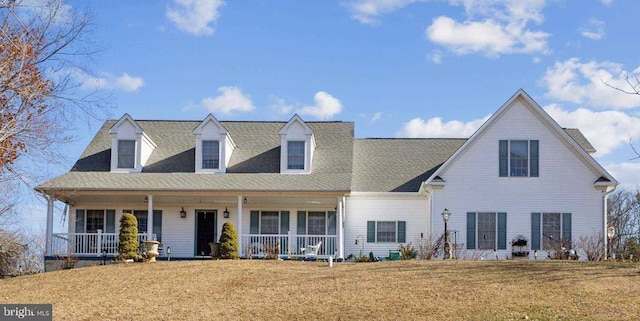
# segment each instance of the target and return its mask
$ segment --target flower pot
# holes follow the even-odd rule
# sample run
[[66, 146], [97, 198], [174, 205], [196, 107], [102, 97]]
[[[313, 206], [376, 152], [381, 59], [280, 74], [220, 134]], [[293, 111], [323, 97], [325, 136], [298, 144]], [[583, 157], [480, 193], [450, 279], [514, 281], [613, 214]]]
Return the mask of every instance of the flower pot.
[[156, 262], [156, 258], [159, 254], [158, 250], [158, 246], [161, 242], [150, 240], [152, 241], [145, 241], [146, 251], [148, 262]]
[[211, 242], [209, 243], [211, 250], [210, 254], [212, 258], [218, 258], [219, 256], [220, 243], [215, 242]]

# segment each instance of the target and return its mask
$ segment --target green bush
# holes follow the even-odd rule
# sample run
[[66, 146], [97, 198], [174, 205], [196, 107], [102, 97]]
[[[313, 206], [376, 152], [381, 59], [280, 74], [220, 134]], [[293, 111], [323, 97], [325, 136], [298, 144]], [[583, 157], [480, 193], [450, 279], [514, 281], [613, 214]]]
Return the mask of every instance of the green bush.
[[222, 232], [221, 236], [219, 240], [220, 244], [220, 257], [226, 259], [239, 259], [238, 246], [238, 235], [236, 230], [233, 224], [229, 221], [224, 223], [222, 228]]
[[137, 219], [134, 215], [129, 213], [125, 213], [120, 220], [119, 242], [118, 253], [119, 251], [118, 259], [124, 260], [129, 259], [136, 259], [137, 255], [138, 247], [138, 242], [137, 235], [138, 237]]
[[412, 243], [408, 243], [407, 245], [399, 244], [399, 248], [398, 249], [401, 255], [402, 260], [408, 260], [416, 257], [417, 256], [417, 252], [413, 246], [412, 247]]
[[626, 239], [622, 255], [623, 255], [623, 259], [629, 259], [637, 263], [640, 259], [640, 243], [636, 237], [630, 237]]

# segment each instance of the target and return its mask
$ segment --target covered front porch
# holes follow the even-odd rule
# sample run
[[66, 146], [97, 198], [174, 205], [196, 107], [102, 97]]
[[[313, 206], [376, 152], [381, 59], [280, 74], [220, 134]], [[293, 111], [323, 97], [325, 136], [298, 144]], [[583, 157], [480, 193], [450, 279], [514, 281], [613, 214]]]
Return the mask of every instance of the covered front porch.
[[[211, 251], [210, 243], [218, 242], [224, 222], [232, 222], [238, 232], [239, 255], [243, 258], [281, 257], [290, 258], [313, 256], [319, 258], [344, 258], [343, 234], [344, 208], [344, 195], [324, 193], [252, 193], [237, 195], [212, 195], [188, 193], [148, 193], [142, 194], [86, 193], [82, 195], [47, 197], [49, 203], [47, 221], [47, 239], [46, 256], [50, 258], [62, 256], [91, 257], [115, 257], [118, 253], [118, 239], [119, 221], [124, 213], [133, 213], [138, 219], [139, 243], [151, 238], [161, 242], [163, 250], [160, 258], [183, 259], [209, 258]], [[53, 204], [56, 200], [68, 202], [68, 231], [53, 233], [51, 228], [53, 219]]]

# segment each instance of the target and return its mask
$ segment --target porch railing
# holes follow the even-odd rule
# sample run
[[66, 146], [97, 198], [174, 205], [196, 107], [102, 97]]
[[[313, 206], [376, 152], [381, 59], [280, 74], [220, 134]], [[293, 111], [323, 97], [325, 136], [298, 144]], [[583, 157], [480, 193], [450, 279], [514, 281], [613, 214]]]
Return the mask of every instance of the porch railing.
[[[51, 241], [51, 251], [50, 255], [91, 255], [102, 256], [104, 250], [108, 256], [114, 256], [118, 254], [119, 233], [105, 233], [99, 232], [97, 233], [53, 233]], [[139, 244], [147, 240], [147, 233], [142, 233], [137, 236]]]
[[[334, 235], [306, 235], [284, 234], [274, 235], [250, 234], [241, 236], [242, 242], [242, 247], [240, 250], [240, 256], [245, 257], [265, 257], [269, 255], [288, 256], [306, 256], [309, 244], [313, 246], [322, 243], [317, 255], [321, 257], [335, 256], [337, 249], [337, 237]], [[307, 251], [301, 250], [306, 249]]]

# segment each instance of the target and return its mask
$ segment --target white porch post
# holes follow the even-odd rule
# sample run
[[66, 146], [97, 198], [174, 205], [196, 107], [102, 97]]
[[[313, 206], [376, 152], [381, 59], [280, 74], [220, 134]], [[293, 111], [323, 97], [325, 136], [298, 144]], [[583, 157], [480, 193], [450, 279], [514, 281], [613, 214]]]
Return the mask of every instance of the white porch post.
[[46, 233], [46, 255], [52, 255], [52, 244], [53, 222], [53, 217], [54, 201], [54, 197], [50, 195], [45, 195], [45, 198], [47, 198], [47, 210]]
[[238, 220], [237, 224], [238, 240], [239, 256], [243, 256], [243, 254], [244, 254], [242, 241], [243, 237], [242, 229], [243, 207], [243, 199], [242, 195], [237, 195]]
[[147, 228], [147, 232], [146, 230], [147, 236], [147, 240], [151, 240], [152, 238], [153, 218], [153, 195], [149, 195], [147, 196], [148, 200], [148, 207]]
[[337, 234], [337, 258], [344, 258], [344, 231], [343, 227], [344, 203], [344, 197], [339, 197], [337, 201], [337, 224], [336, 228]]

